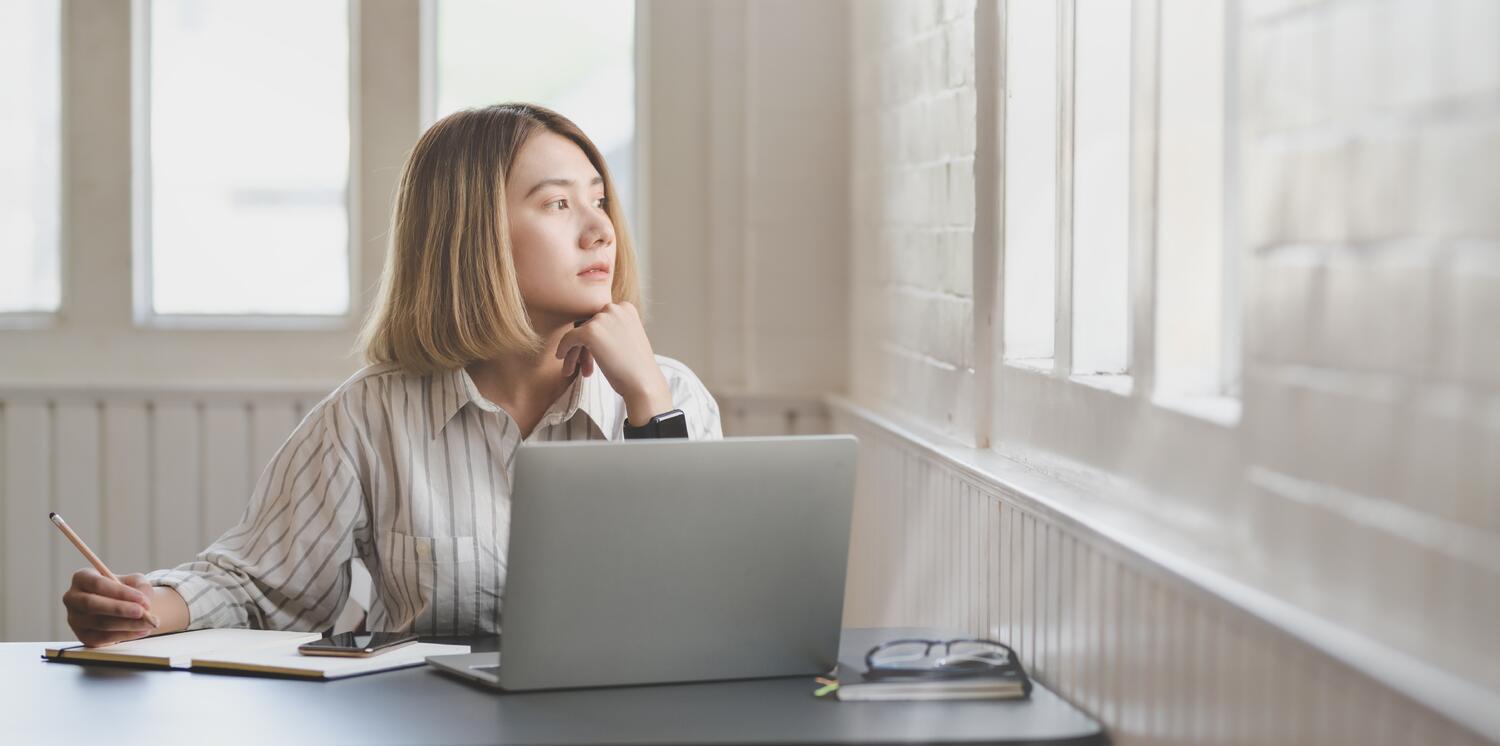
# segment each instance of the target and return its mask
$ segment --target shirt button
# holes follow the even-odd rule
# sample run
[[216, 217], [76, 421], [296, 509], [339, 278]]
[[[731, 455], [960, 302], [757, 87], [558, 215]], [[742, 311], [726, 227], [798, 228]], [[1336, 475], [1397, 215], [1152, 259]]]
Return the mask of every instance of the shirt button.
[[419, 557], [425, 557], [429, 555], [431, 550], [430, 545], [425, 543], [419, 543], [416, 547], [416, 552]]

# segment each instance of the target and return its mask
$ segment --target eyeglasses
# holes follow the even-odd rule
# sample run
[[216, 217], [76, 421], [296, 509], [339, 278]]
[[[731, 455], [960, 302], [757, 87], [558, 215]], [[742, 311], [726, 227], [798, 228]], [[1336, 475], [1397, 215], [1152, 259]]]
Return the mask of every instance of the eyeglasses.
[[[973, 639], [938, 640], [904, 639], [883, 643], [872, 648], [865, 657], [868, 678], [948, 679], [969, 676], [1008, 676], [1020, 679], [1024, 691], [1029, 695], [1031, 684], [1014, 650], [1005, 644], [993, 640]], [[942, 654], [934, 657], [934, 650], [940, 650]]]

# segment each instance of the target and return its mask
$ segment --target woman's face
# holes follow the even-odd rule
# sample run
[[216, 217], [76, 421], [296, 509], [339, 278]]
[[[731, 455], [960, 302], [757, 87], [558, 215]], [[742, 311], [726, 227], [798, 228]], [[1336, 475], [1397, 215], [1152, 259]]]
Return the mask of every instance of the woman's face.
[[604, 205], [604, 180], [581, 149], [569, 139], [544, 130], [532, 136], [520, 149], [507, 177], [506, 194], [510, 233], [519, 286], [533, 323], [539, 329], [590, 316], [611, 302], [615, 252], [615, 232]]

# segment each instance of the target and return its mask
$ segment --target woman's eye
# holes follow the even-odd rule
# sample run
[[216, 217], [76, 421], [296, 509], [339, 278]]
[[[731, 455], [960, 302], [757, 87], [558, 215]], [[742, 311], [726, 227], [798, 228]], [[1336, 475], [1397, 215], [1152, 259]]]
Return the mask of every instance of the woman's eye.
[[607, 198], [602, 197], [595, 201], [595, 206], [601, 209], [605, 209], [607, 202]]
[[562, 205], [557, 209], [562, 209], [566, 207], [566, 199], [559, 199], [554, 201], [547, 204], [547, 207], [550, 209], [555, 206]]

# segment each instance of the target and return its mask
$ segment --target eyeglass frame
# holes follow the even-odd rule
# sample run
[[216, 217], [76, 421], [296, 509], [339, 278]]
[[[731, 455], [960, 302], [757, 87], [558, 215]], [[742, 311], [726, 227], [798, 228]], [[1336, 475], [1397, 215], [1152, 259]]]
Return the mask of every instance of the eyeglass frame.
[[[1033, 685], [1013, 648], [999, 641], [984, 639], [964, 638], [950, 640], [904, 639], [888, 641], [872, 647], [865, 656], [866, 678], [886, 678], [905, 677], [936, 680], [988, 675], [1014, 672], [1021, 683], [1024, 696], [1029, 696]], [[995, 664], [983, 669], [959, 670], [935, 667], [909, 668], [879, 665], [873, 657], [882, 650], [901, 644], [921, 644], [926, 646], [923, 657], [930, 656], [932, 649], [937, 646], [942, 646], [946, 655], [951, 654], [952, 645], [961, 643], [977, 643], [995, 646], [1004, 651], [1008, 657], [1004, 663]]]

